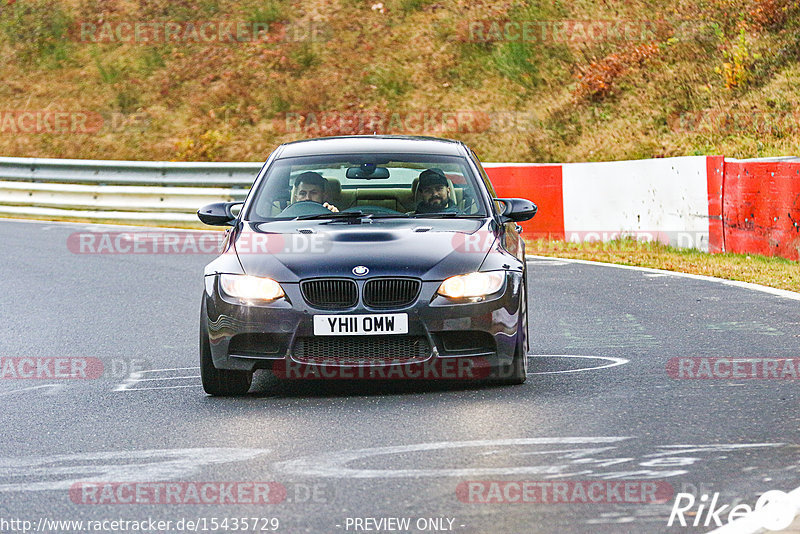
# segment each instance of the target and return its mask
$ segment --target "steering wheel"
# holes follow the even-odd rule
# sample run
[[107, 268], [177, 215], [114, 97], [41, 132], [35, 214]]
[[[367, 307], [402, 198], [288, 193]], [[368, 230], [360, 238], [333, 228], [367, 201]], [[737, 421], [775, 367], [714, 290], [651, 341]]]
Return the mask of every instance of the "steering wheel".
[[277, 217], [297, 217], [322, 214], [331, 213], [328, 209], [321, 204], [310, 200], [296, 202], [290, 205], [281, 212]]

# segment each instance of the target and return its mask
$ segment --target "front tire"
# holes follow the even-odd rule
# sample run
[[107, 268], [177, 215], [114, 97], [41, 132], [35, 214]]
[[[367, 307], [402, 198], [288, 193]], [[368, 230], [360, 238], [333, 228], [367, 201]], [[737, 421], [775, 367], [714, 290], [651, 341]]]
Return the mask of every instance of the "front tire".
[[201, 309], [200, 334], [200, 368], [202, 385], [205, 392], [214, 396], [243, 396], [249, 391], [252, 381], [253, 372], [232, 370], [217, 369], [214, 365], [210, 347], [207, 325], [207, 314], [204, 299]]
[[527, 356], [522, 349], [518, 346], [515, 352], [511, 366], [499, 368], [499, 377], [494, 381], [498, 384], [503, 385], [519, 385], [525, 383], [527, 376], [528, 367], [527, 362]]
[[528, 329], [527, 312], [527, 296], [524, 283], [523, 285], [520, 307], [520, 317], [518, 325], [515, 351], [511, 365], [499, 368], [498, 377], [495, 382], [501, 385], [518, 385], [522, 384], [526, 381], [528, 369], [527, 346]]

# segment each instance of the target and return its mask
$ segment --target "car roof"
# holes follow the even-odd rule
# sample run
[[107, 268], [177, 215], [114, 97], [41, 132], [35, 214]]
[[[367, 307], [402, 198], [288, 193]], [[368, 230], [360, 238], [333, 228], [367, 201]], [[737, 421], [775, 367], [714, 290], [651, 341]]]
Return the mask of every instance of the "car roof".
[[401, 153], [447, 155], [461, 156], [465, 155], [465, 149], [463, 143], [452, 140], [432, 137], [388, 135], [364, 135], [360, 136], [344, 136], [328, 137], [295, 141], [280, 146], [277, 158], [282, 158], [315, 155], [376, 153]]

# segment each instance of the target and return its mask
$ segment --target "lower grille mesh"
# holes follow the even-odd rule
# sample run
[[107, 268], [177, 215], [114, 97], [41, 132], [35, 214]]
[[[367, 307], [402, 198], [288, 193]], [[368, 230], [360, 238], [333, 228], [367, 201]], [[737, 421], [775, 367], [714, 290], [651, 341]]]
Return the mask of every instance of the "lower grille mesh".
[[388, 336], [329, 336], [301, 337], [296, 340], [293, 352], [293, 358], [298, 362], [321, 365], [388, 365], [398, 363], [408, 363], [424, 361], [431, 355], [431, 347], [426, 337], [422, 336], [390, 335]]

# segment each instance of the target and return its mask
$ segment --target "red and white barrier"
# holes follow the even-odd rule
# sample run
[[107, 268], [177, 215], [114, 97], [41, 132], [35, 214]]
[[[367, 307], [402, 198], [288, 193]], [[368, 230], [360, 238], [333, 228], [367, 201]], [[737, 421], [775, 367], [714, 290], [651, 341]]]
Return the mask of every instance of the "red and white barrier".
[[563, 191], [562, 168], [560, 164], [547, 165], [527, 164], [495, 164], [489, 163], [484, 166], [499, 197], [514, 197], [527, 198], [535, 202], [539, 208], [537, 215], [532, 220], [522, 223], [526, 236], [553, 239], [565, 239], [564, 212], [564, 196]]
[[664, 242], [680, 248], [694, 248], [711, 252], [756, 253], [800, 260], [800, 162], [782, 158], [776, 161], [754, 160], [747, 161], [727, 160], [720, 156], [699, 156], [629, 161], [561, 164], [486, 164], [487, 170], [499, 195], [525, 197], [538, 203], [540, 210], [536, 218], [523, 224], [527, 236], [575, 241], [607, 241], [625, 235], [643, 240]]
[[565, 236], [568, 241], [605, 241], [623, 233], [645, 240], [656, 240], [680, 247], [689, 247], [708, 250], [708, 205], [706, 181], [706, 162], [704, 157], [682, 157], [665, 160], [643, 160], [597, 163], [583, 163], [565, 164], [562, 168], [562, 184], [564, 195], [564, 216]]
[[723, 202], [724, 224], [724, 249], [731, 252], [744, 253], [756, 253], [771, 256], [780, 256], [795, 260], [800, 259], [800, 162], [752, 160], [748, 161], [726, 160]]
[[[523, 224], [526, 236], [577, 241], [609, 241], [622, 235], [714, 252], [758, 253], [800, 260], [800, 158], [779, 158], [763, 160], [727, 160], [720, 156], [701, 156], [613, 162], [548, 164], [491, 163], [485, 165], [499, 196], [528, 198], [539, 204], [539, 215]], [[220, 196], [222, 190], [230, 198], [243, 198], [262, 163], [180, 163], [0, 158], [0, 214], [15, 216], [21, 213], [43, 217], [178, 222], [198, 221], [188, 211], [196, 210], [196, 202], [176, 202], [176, 197], [201, 193]], [[132, 193], [113, 202], [81, 204], [75, 193], [90, 189], [104, 197], [117, 191], [109, 184]], [[43, 189], [59, 198], [37, 198]]]

